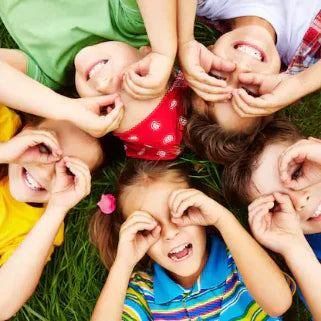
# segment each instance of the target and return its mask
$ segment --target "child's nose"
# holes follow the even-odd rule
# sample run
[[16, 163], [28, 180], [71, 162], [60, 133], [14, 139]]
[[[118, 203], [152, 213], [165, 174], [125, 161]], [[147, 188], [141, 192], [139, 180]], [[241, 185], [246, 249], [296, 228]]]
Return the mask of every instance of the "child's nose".
[[168, 240], [174, 239], [179, 232], [179, 229], [177, 225], [170, 222], [168, 223], [163, 225], [162, 228], [162, 235], [163, 239]]
[[51, 183], [53, 180], [55, 172], [55, 163], [50, 163], [48, 164], [38, 164], [34, 166], [33, 172], [36, 173], [37, 178], [41, 181], [41, 183], [46, 185], [47, 186], [43, 186], [47, 189], [50, 187]]
[[310, 198], [310, 194], [309, 191], [303, 190], [299, 190], [301, 191], [292, 191], [290, 194], [291, 199], [294, 206], [297, 211], [300, 211], [304, 209], [308, 203]]
[[233, 88], [240, 88], [241, 86], [239, 80], [239, 74], [244, 73], [252, 72], [252, 70], [248, 64], [239, 62], [235, 62], [236, 64], [236, 70], [235, 68], [234, 72], [231, 72], [229, 77], [227, 80], [227, 85]]

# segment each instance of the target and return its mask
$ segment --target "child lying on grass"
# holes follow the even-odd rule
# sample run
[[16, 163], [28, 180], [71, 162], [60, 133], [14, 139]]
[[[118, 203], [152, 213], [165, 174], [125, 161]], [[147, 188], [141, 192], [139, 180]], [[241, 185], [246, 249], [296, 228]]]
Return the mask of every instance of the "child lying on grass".
[[104, 152], [99, 141], [68, 122], [52, 120], [35, 120], [23, 128], [20, 133], [9, 139], [17, 130], [20, 124], [19, 118], [12, 110], [0, 105], [0, 164], [0, 274], [0, 320], [7, 320], [16, 313], [32, 294], [37, 285], [46, 262], [50, 259], [54, 246], [59, 246], [63, 241], [63, 222], [68, 211], [90, 192], [91, 182], [91, 172], [101, 165], [104, 160]]
[[319, 261], [321, 257], [320, 245], [321, 237], [321, 141], [314, 138], [304, 139], [292, 124], [284, 120], [276, 120], [269, 124], [243, 152], [236, 161], [225, 168], [223, 173], [222, 180], [225, 197], [234, 205], [249, 205], [249, 222], [254, 235], [264, 246], [282, 255], [295, 278], [302, 292], [301, 298], [305, 301], [315, 320], [321, 320], [320, 302], [321, 298], [321, 266]]
[[[248, 234], [228, 210], [198, 190], [192, 188], [186, 167], [165, 162], [157, 162], [138, 161], [129, 164], [119, 179], [117, 189], [117, 209], [114, 213], [107, 215], [99, 211], [92, 217], [90, 226], [91, 238], [98, 247], [102, 260], [109, 272], [108, 278], [99, 298], [91, 320], [164, 320], [187, 319], [196, 320], [200, 317], [205, 319], [229, 321], [233, 319], [252, 320], [277, 320], [291, 306], [291, 292], [282, 272], [266, 253]], [[213, 226], [218, 229], [227, 245], [216, 233], [210, 234], [208, 228]]]
[[[186, 7], [184, 0], [178, 0], [178, 49], [181, 67], [188, 83], [196, 94], [193, 100], [193, 112], [190, 119], [186, 137], [189, 146], [201, 156], [220, 163], [232, 162], [251, 140], [255, 134], [265, 126], [266, 117], [306, 95], [320, 88], [319, 76], [321, 68], [320, 55], [320, 31], [321, 3], [317, 0], [307, 2], [297, 1], [244, 1], [229, 0], [222, 3], [216, 0], [208, 0], [190, 1], [191, 5]], [[208, 49], [194, 39], [193, 32], [195, 13], [199, 16], [208, 18], [210, 22], [220, 26], [225, 33]], [[279, 74], [281, 62], [289, 67], [286, 74]]]

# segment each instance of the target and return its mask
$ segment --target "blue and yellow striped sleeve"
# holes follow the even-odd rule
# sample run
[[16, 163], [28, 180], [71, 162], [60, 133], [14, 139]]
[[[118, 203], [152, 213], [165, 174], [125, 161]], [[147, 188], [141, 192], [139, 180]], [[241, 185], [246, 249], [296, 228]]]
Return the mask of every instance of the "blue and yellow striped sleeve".
[[145, 299], [143, 294], [135, 287], [129, 285], [127, 292], [123, 310], [122, 320], [127, 321], [152, 321], [153, 319], [150, 312], [148, 305]]

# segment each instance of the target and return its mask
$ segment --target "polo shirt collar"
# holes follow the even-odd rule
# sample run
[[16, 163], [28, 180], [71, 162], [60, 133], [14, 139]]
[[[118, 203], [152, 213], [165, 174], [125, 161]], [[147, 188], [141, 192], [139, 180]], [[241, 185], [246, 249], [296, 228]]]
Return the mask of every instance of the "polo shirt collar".
[[169, 302], [181, 295], [185, 293], [189, 293], [192, 288], [192, 292], [197, 292], [216, 287], [226, 281], [228, 273], [227, 269], [228, 265], [225, 244], [215, 236], [211, 236], [211, 243], [210, 254], [206, 264], [200, 276], [191, 289], [185, 289], [173, 280], [159, 264], [154, 263], [154, 298], [156, 304], [164, 304]]

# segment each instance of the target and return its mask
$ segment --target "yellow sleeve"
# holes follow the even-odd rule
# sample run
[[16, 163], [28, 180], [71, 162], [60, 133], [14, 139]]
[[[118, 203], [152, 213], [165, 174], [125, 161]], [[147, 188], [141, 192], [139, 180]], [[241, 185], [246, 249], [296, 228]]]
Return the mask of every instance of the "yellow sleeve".
[[[27, 234], [15, 239], [15, 242], [11, 243], [10, 246], [7, 246], [5, 251], [0, 257], [0, 266], [4, 264], [14, 252], [20, 245], [23, 241], [27, 235]], [[64, 223], [62, 223], [57, 234], [52, 247], [50, 249], [46, 262], [50, 261], [51, 260], [51, 256], [53, 253], [56, 246], [60, 246], [63, 242], [64, 238]]]
[[21, 120], [18, 114], [4, 105], [0, 105], [0, 142], [4, 142], [10, 139], [17, 131], [20, 128], [21, 124]]

